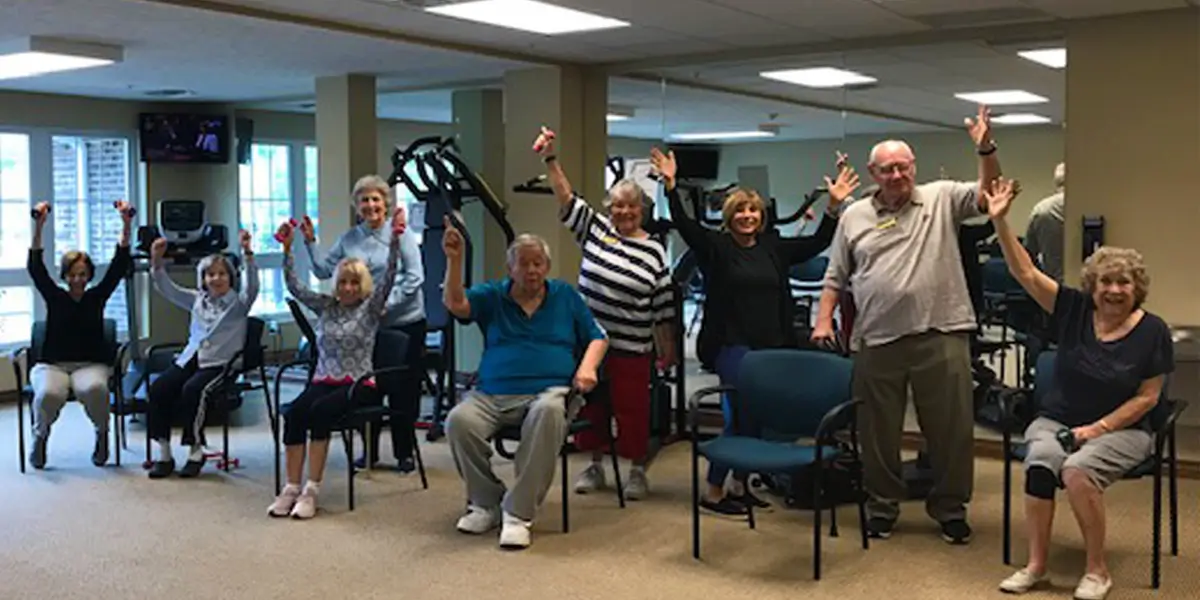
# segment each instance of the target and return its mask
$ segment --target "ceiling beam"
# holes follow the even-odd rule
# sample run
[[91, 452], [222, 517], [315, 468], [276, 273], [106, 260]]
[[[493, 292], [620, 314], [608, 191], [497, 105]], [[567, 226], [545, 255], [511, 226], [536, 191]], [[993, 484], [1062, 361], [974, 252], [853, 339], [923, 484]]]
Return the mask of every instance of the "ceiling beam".
[[467, 43], [443, 40], [349, 22], [289, 13], [265, 8], [207, 0], [137, 0], [148, 3], [185, 8], [275, 22], [280, 22], [334, 32], [350, 34], [387, 41], [404, 43], [448, 51], [465, 53], [490, 58], [549, 66], [562, 66], [568, 63], [537, 55]]
[[672, 68], [786, 58], [811, 55], [964, 42], [1008, 43], [1059, 40], [1065, 38], [1065, 26], [1063, 21], [1048, 21], [984, 27], [940, 30], [914, 33], [750, 48], [733, 49], [711, 52], [695, 53], [607, 63], [599, 65], [613, 76]]
[[643, 74], [622, 75], [622, 78], [653, 83], [665, 83], [668, 87], [677, 86], [681, 88], [720, 93], [834, 112], [844, 112], [865, 116], [946, 129], [957, 129], [958, 125], [937, 121], [905, 116], [850, 106], [842, 106], [820, 102], [802, 100], [782, 95], [761, 92], [717, 84]]
[[[376, 91], [376, 96], [393, 94], [434, 91], [453, 91], [486, 88], [500, 86], [504, 83], [501, 77], [480, 79], [445, 81], [414, 85], [398, 85], [378, 87]], [[237, 102], [236, 106], [252, 108], [258, 105], [297, 102], [315, 101], [315, 93], [308, 93], [269, 97], [265, 97]]]

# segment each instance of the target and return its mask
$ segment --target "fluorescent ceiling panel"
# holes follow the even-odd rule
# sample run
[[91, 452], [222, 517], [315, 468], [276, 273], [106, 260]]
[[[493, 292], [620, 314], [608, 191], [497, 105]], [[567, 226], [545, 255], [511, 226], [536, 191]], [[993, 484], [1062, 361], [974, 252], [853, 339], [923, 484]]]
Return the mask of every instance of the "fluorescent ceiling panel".
[[496, 26], [547, 35], [556, 35], [628, 27], [630, 23], [619, 20], [533, 0], [475, 0], [467, 2], [429, 7], [426, 11], [444, 16]]
[[875, 83], [878, 79], [855, 72], [831, 67], [818, 67], [814, 68], [795, 69], [761, 72], [760, 77], [812, 88], [834, 88]]
[[1032, 104], [1045, 103], [1049, 101], [1047, 98], [1021, 90], [998, 90], [994, 91], [989, 91], [954, 94], [959, 99], [974, 103], [995, 106], [1001, 105]]

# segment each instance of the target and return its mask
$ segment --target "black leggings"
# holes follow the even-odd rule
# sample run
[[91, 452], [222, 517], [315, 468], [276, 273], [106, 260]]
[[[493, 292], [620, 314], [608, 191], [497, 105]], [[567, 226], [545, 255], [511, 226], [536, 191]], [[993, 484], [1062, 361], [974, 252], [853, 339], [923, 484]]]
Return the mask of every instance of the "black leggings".
[[194, 358], [183, 367], [173, 365], [149, 386], [147, 412], [147, 431], [150, 438], [157, 441], [170, 441], [172, 424], [179, 421], [183, 423], [182, 444], [190, 446], [204, 443], [203, 432], [205, 412], [201, 402], [204, 388], [222, 373], [223, 367], [198, 368], [198, 359]]
[[311, 440], [317, 441], [329, 439], [333, 426], [355, 407], [380, 404], [380, 398], [376, 389], [368, 386], [359, 386], [355, 399], [349, 398], [350, 384], [313, 383], [309, 385], [291, 404], [284, 417], [284, 432], [283, 441], [286, 446], [303, 445], [310, 433]]

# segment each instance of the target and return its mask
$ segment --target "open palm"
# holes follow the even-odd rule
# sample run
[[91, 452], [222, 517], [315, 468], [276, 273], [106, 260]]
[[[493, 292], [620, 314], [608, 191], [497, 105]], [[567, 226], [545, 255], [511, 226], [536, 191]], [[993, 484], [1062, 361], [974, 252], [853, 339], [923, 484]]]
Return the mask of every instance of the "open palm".
[[660, 175], [666, 182], [674, 182], [677, 171], [677, 166], [675, 156], [673, 151], [669, 151], [665, 154], [657, 148], [652, 148], [650, 158], [654, 171]]
[[1012, 201], [1016, 194], [1017, 187], [1011, 179], [1000, 178], [992, 182], [988, 189], [984, 191], [984, 198], [987, 204], [988, 212], [989, 217], [993, 219], [1002, 219], [1006, 217], [1011, 207]]

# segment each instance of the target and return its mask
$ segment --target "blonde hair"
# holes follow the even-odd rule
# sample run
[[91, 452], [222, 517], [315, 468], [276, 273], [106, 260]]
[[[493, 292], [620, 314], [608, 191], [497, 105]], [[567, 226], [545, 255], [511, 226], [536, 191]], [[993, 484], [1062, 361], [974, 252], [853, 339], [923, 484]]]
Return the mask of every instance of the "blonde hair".
[[722, 216], [723, 228], [727, 230], [731, 229], [732, 222], [737, 212], [747, 206], [757, 209], [761, 215], [757, 231], [762, 231], [766, 223], [766, 203], [757, 192], [751, 189], [735, 188], [725, 198], [722, 208]]
[[358, 258], [344, 258], [337, 265], [334, 278], [335, 286], [345, 278], [352, 278], [357, 280], [359, 284], [363, 299], [370, 297], [374, 291], [373, 284], [373, 278], [365, 262]]
[[1102, 277], [1115, 274], [1128, 277], [1132, 281], [1134, 289], [1134, 309], [1140, 308], [1148, 295], [1150, 279], [1147, 273], [1142, 255], [1137, 250], [1105, 246], [1101, 246], [1083, 264], [1081, 275], [1082, 287], [1090, 295], [1094, 293], [1097, 283]]

